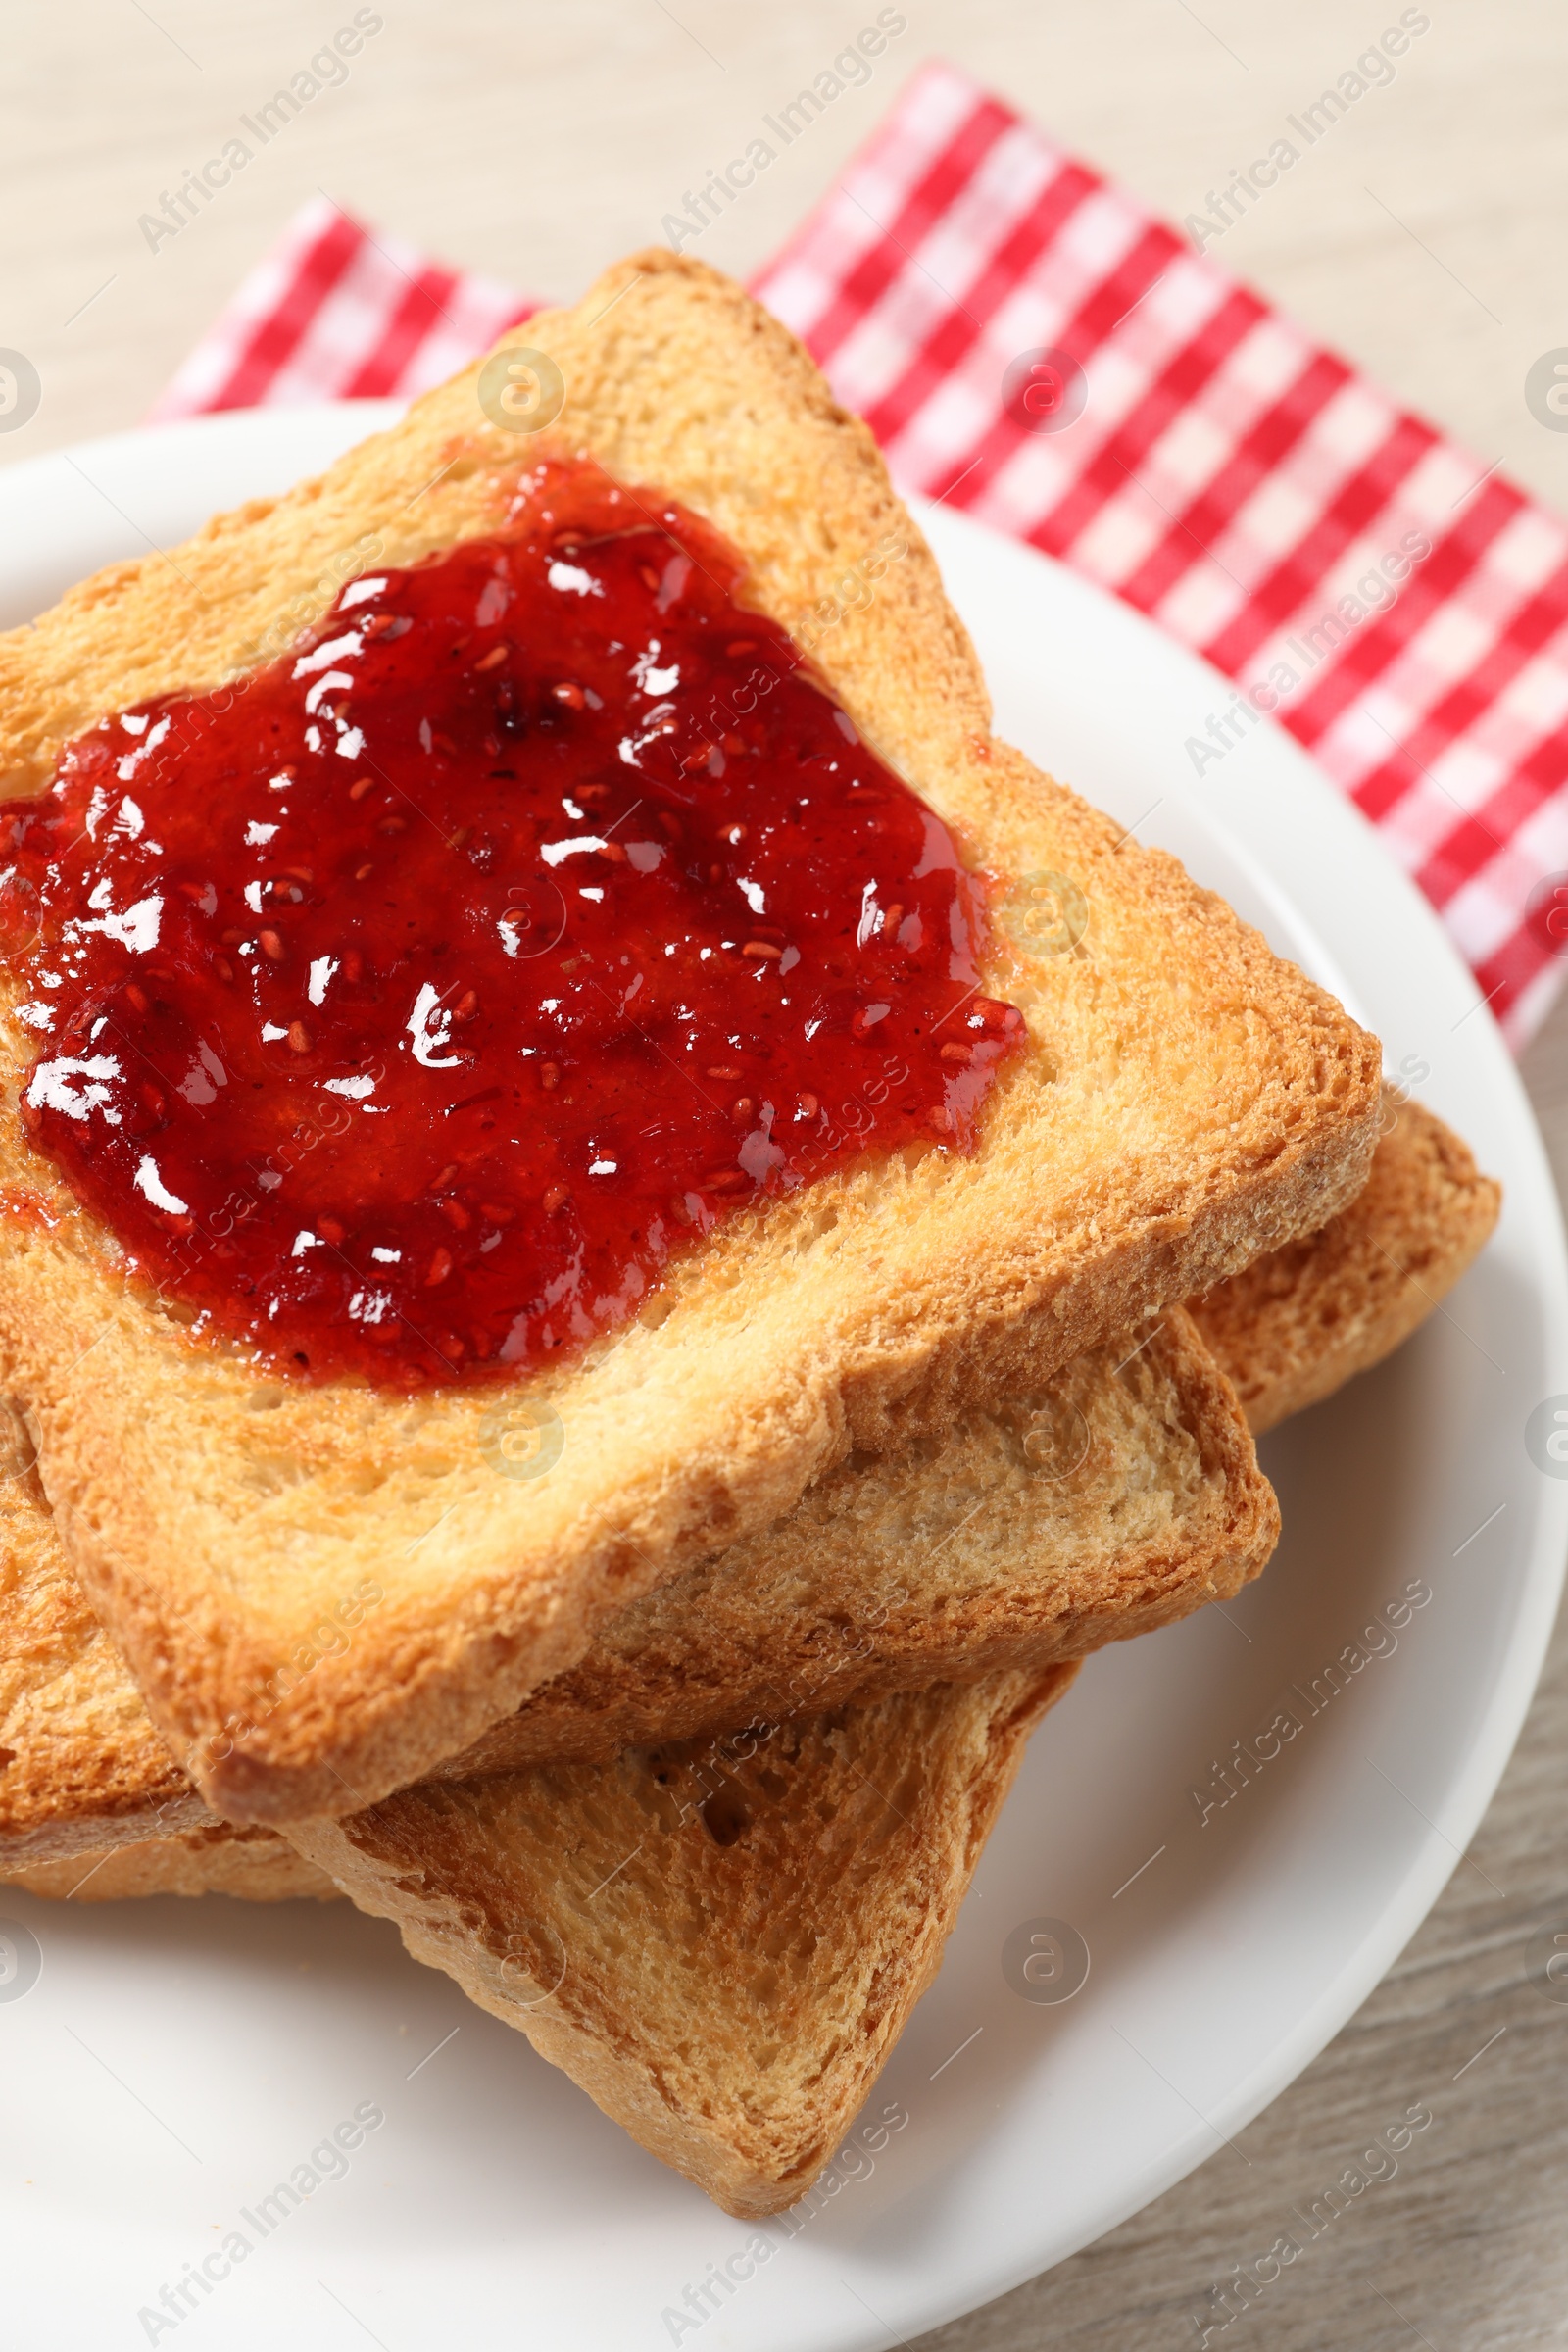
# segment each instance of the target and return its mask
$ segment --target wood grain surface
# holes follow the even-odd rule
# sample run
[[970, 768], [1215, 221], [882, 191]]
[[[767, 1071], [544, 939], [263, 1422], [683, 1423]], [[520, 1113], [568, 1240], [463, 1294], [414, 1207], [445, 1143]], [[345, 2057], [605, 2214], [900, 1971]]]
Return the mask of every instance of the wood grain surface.
[[[74, 8], [12, 11], [0, 56], [6, 180], [0, 345], [26, 353], [43, 379], [37, 416], [0, 442], [0, 464], [132, 423], [292, 210], [318, 189], [430, 252], [544, 295], [573, 297], [608, 259], [659, 236], [661, 218], [876, 15], [870, 0], [813, 0], [766, 11], [750, 0], [389, 1], [344, 85], [324, 92], [177, 238], [150, 252], [136, 221], [353, 16], [352, 0], [284, 0], [227, 9], [200, 0], [78, 0]], [[1214, 2286], [1256, 2259], [1388, 2120], [1423, 2100], [1435, 2119], [1403, 2159], [1210, 2342], [1233, 2352], [1376, 2352], [1423, 2342], [1437, 2352], [1568, 2343], [1568, 2003], [1546, 2000], [1526, 1972], [1531, 1933], [1568, 1914], [1568, 1636], [1560, 1632], [1522, 1742], [1475, 1844], [1408, 1950], [1350, 2026], [1237, 2143], [1101, 2243], [984, 2311], [921, 2340], [923, 2352], [1148, 2352], [1199, 2342]], [[1568, 435], [1546, 431], [1526, 410], [1522, 379], [1536, 356], [1568, 341], [1561, 259], [1568, 187], [1568, 11], [1559, 0], [1429, 0], [1431, 26], [1398, 68], [1213, 250], [1318, 335], [1550, 504], [1568, 505]], [[1100, 0], [1090, 9], [1054, 0], [902, 0], [908, 22], [867, 87], [847, 93], [703, 240], [704, 257], [743, 273], [765, 256], [867, 131], [921, 57], [948, 55], [1177, 220], [1400, 16], [1393, 0]], [[1563, 1182], [1568, 1176], [1568, 1004], [1526, 1056], [1525, 1073]]]

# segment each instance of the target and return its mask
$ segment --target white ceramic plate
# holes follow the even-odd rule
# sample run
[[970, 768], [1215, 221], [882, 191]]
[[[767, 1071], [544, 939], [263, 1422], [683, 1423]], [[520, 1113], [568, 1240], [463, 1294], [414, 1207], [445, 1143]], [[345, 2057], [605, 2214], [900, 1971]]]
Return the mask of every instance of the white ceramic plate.
[[[1377, 841], [1285, 735], [1262, 726], [1196, 786], [1183, 746], [1231, 696], [1221, 680], [1110, 599], [1034, 555], [938, 512], [930, 533], [989, 670], [1002, 731], [1226, 894], [1381, 1033], [1389, 1066], [1470, 1138], [1507, 1189], [1502, 1229], [1478, 1267], [1399, 1357], [1266, 1444], [1287, 1534], [1268, 1575], [1232, 1605], [1096, 1659], [1036, 1740], [933, 1987], [873, 2096], [909, 2120], [794, 2236], [770, 2227], [768, 2254], [695, 2326], [686, 2298], [754, 2237], [640, 2151], [527, 2047], [347, 1906], [159, 1902], [71, 1910], [0, 1891], [0, 1909], [36, 1936], [42, 1973], [22, 1998], [0, 1997], [6, 2121], [0, 2181], [8, 2322], [18, 2340], [91, 2349], [155, 2340], [335, 2352], [374, 2339], [391, 2352], [455, 2340], [632, 2352], [699, 2341], [703, 2352], [872, 2352], [978, 2305], [1093, 2239], [1215, 2152], [1309, 2062], [1393, 1962], [1455, 1865], [1504, 1767], [1544, 1657], [1568, 1541], [1568, 1483], [1537, 1471], [1523, 1442], [1531, 1409], [1568, 1389], [1568, 1293], [1557, 1205], [1529, 1108], [1472, 980]], [[290, 483], [389, 414], [365, 406], [238, 415], [111, 440], [0, 474], [0, 624], [21, 621], [92, 567], [187, 534], [215, 508]], [[1190, 1792], [1416, 1580], [1431, 1595], [1229, 1806], [1200, 1822]], [[1061, 2005], [1021, 1998], [1000, 1965], [1009, 1932], [1043, 1916], [1069, 1922], [1093, 1955], [1087, 1984]], [[265, 2237], [242, 2217], [367, 2102], [385, 2121]], [[251, 2250], [211, 2288], [177, 2284], [237, 2228]]]

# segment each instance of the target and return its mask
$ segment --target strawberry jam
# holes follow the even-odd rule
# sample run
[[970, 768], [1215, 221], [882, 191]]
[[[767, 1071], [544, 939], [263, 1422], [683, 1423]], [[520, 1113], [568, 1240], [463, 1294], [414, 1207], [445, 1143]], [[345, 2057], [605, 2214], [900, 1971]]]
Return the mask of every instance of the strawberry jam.
[[184, 1319], [287, 1371], [401, 1386], [497, 1376], [550, 1360], [636, 1312], [671, 1256], [728, 1217], [875, 1151], [969, 1148], [999, 1062], [1023, 1043], [1021, 1015], [980, 992], [985, 898], [942, 822], [863, 743], [784, 632], [737, 601], [740, 564], [707, 525], [656, 496], [618, 488], [585, 462], [547, 462], [523, 478], [496, 531], [411, 568], [357, 578], [292, 650], [232, 688], [117, 712], [69, 746], [46, 792], [0, 810], [0, 932], [38, 1049], [21, 1102], [29, 1137]]

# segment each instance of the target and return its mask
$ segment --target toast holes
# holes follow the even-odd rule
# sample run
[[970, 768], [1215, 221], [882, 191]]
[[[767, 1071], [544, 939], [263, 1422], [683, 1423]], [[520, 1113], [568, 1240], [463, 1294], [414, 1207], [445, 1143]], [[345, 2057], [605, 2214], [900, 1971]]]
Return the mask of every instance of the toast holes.
[[723, 1788], [706, 1800], [699, 1809], [706, 1828], [715, 1843], [721, 1847], [731, 1846], [743, 1837], [752, 1825], [751, 1811], [737, 1791]]
[[277, 1410], [284, 1404], [287, 1392], [280, 1387], [264, 1387], [253, 1389], [244, 1399], [244, 1409], [257, 1412]]

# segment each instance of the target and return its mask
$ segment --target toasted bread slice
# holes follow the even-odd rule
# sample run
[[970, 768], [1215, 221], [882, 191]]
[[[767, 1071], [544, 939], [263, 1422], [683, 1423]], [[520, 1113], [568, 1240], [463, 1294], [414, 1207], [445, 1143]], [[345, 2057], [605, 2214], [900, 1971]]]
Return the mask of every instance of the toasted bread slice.
[[[740, 551], [754, 603], [805, 644], [856, 724], [997, 880], [1001, 921], [985, 983], [1024, 1011], [1032, 1046], [999, 1082], [974, 1157], [932, 1148], [861, 1164], [720, 1226], [671, 1268], [650, 1310], [511, 1392], [518, 1407], [559, 1414], [565, 1447], [547, 1477], [498, 1476], [479, 1442], [498, 1392], [460, 1385], [414, 1404], [348, 1383], [263, 1382], [239, 1354], [189, 1332], [125, 1275], [120, 1250], [25, 1146], [11, 1104], [32, 1043], [14, 1026], [1, 1058], [0, 1182], [14, 1212], [0, 1265], [0, 1354], [40, 1434], [42, 1473], [67, 1547], [176, 1755], [225, 1814], [261, 1823], [356, 1805], [428, 1771], [582, 1656], [597, 1626], [672, 1572], [772, 1523], [853, 1446], [885, 1448], [905, 1427], [935, 1426], [1006, 1378], [1040, 1381], [1076, 1354], [1333, 1215], [1363, 1182], [1378, 1124], [1376, 1043], [1214, 897], [994, 739], [977, 661], [864, 426], [840, 411], [804, 350], [735, 286], [692, 262], [653, 251], [610, 270], [579, 307], [528, 322], [566, 385], [558, 422], [524, 449], [485, 418], [471, 367], [315, 481], [219, 519], [179, 551], [111, 567], [0, 645], [0, 772], [10, 793], [40, 789], [66, 740], [135, 699], [216, 687], [282, 645], [352, 571], [407, 564], [496, 527], [520, 467], [547, 449], [587, 452], [619, 481], [654, 486], [708, 519]], [[1085, 934], [1064, 953], [1006, 921], [1006, 906], [1042, 878], [1068, 876], [1088, 908]], [[848, 567], [894, 544], [903, 552], [829, 628], [823, 618]]]
[[[958, 1629], [974, 1641], [973, 1667], [1058, 1638], [1074, 1651], [1195, 1606], [1224, 1556], [1235, 1566], [1265, 1539], [1267, 1504], [1235, 1442], [1235, 1416], [1175, 1313], [1139, 1353], [1134, 1340], [1068, 1368], [1036, 1405], [976, 1408], [938, 1448], [923, 1441], [893, 1456], [842, 1466], [804, 1498], [793, 1519], [687, 1573], [605, 1627], [586, 1660], [432, 1777], [509, 1769], [555, 1753], [608, 1753], [615, 1744], [696, 1735], [900, 1685], [923, 1662], [956, 1678], [969, 1671]], [[0, 1590], [10, 1636], [0, 1657], [0, 1856], [91, 1856], [100, 1845], [211, 1825], [217, 1820], [172, 1761], [59, 1548], [39, 1488], [24, 1471], [0, 1492]], [[1370, 1312], [1367, 1286], [1389, 1260], [1421, 1261], [1424, 1292], [1440, 1266], [1458, 1270], [1479, 1246], [1497, 1195], [1451, 1132], [1408, 1106], [1380, 1142], [1366, 1212], [1358, 1200], [1308, 1245], [1268, 1261], [1266, 1286], [1247, 1273], [1205, 1302], [1210, 1328], [1242, 1380], [1260, 1362], [1278, 1394], [1311, 1401], [1404, 1336], [1414, 1287], [1393, 1282]], [[930, 1526], [917, 1598], [896, 1531]], [[1113, 1564], [1105, 1542], [1112, 1525], [1124, 1548]], [[1253, 1348], [1247, 1313], [1266, 1335]]]
[[214, 1892], [266, 1902], [296, 1898], [332, 1899], [341, 1891], [277, 1833], [219, 1825], [78, 1853], [66, 1860], [0, 1868], [0, 1884], [15, 1886], [35, 1895], [57, 1899], [94, 1902], [163, 1894], [192, 1896]]
[[640, 2142], [737, 2216], [776, 2213], [803, 2195], [848, 2129], [929, 1981], [1031, 1730], [1077, 1670], [1063, 1666], [897, 1694], [780, 1726], [760, 1743], [630, 1750], [606, 1763], [579, 1762], [410, 1790], [357, 1816], [290, 1828], [299, 1849], [369, 1913], [394, 1919], [413, 1956], [447, 1971], [480, 2006], [515, 2027]]
[[1254, 1435], [1319, 1400], [1392, 1352], [1435, 1308], [1476, 1257], [1497, 1222], [1501, 1187], [1479, 1172], [1469, 1149], [1441, 1119], [1411, 1101], [1398, 1101], [1386, 1097], [1385, 1125], [1368, 1183], [1356, 1200], [1319, 1234], [1270, 1252], [1191, 1305], [1200, 1330], [1232, 1383]]
[[[583, 1666], [438, 1773], [455, 1780], [559, 1754], [609, 1755], [633, 1741], [670, 1740], [832, 1704], [853, 1692], [923, 1686], [944, 1675], [972, 1680], [999, 1666], [1045, 1666], [1228, 1595], [1266, 1562], [1277, 1537], [1277, 1509], [1231, 1394], [1181, 1309], [1162, 1322], [1077, 1360], [1042, 1391], [965, 1413], [946, 1436], [841, 1465], [779, 1525], [669, 1584], [604, 1629]], [[15, 1620], [32, 1631], [0, 1670], [0, 1853], [43, 1861], [212, 1826], [216, 1820], [153, 1730], [134, 1685], [63, 1558], [36, 1488], [24, 1479], [11, 1489]]]
[[916, 1439], [887, 1457], [853, 1457], [826, 1476], [777, 1525], [658, 1588], [603, 1628], [586, 1658], [431, 1777], [461, 1780], [530, 1764], [774, 1722], [879, 1692], [1074, 1659], [1230, 1596], [1268, 1562], [1279, 1537], [1278, 1508], [1228, 1388], [1181, 1308], [1158, 1324], [1083, 1354], [1040, 1391], [970, 1409], [942, 1439]]

